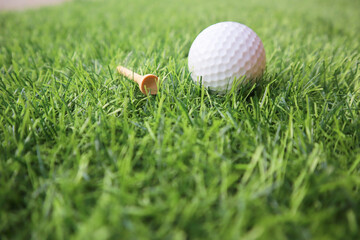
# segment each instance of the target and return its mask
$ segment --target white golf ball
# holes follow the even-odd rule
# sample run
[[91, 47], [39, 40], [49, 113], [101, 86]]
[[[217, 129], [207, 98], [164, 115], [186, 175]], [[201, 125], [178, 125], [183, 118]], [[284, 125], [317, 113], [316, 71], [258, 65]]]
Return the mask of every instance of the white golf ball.
[[[202, 31], [195, 39], [190, 49], [188, 57], [188, 65], [192, 79], [196, 82], [201, 82], [206, 87], [220, 93], [224, 93], [230, 90], [235, 82], [242, 81], [238, 83], [252, 82], [261, 77], [265, 69], [266, 63], [265, 51], [262, 42], [255, 32], [245, 25], [235, 22], [221, 22], [210, 26]], [[240, 88], [240, 83], [236, 85]]]

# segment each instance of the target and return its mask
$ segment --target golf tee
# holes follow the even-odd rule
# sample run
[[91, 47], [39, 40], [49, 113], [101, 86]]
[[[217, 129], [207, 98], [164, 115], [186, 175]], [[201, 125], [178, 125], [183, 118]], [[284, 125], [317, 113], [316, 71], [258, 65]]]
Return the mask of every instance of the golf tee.
[[117, 69], [119, 73], [132, 80], [133, 80], [139, 84], [140, 84], [142, 79], [143, 79], [143, 76], [140, 75], [122, 66], [118, 66]]
[[143, 76], [136, 73], [122, 66], [117, 66], [117, 71], [122, 75], [138, 83], [140, 89], [142, 93], [146, 94], [156, 95], [158, 91], [158, 77], [152, 74], [148, 74]]

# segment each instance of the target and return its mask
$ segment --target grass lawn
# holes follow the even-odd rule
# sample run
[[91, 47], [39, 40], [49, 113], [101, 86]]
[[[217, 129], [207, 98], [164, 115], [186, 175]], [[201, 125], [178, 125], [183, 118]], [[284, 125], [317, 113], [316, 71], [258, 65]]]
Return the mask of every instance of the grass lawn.
[[[360, 2], [352, 0], [280, 1], [198, 0], [170, 1], [163, 0], [89, 1], [76, 0], [59, 6], [19, 12], [0, 12], [0, 239], [277, 239], [359, 239], [360, 230]], [[263, 41], [267, 56], [267, 69], [262, 81], [252, 89], [245, 89], [222, 96], [216, 95], [193, 83], [187, 67], [187, 55], [192, 42], [201, 30], [212, 24], [228, 20], [241, 22], [253, 29]], [[161, 78], [161, 90], [157, 96], [143, 96], [136, 84], [115, 73], [119, 63], [142, 74], [153, 73]]]

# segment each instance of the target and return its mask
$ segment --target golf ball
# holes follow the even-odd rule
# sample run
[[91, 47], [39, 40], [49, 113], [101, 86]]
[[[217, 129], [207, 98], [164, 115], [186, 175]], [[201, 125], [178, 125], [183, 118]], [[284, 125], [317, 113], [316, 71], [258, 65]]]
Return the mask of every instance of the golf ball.
[[[221, 22], [210, 26], [202, 31], [193, 42], [188, 55], [188, 65], [192, 79], [196, 82], [200, 82], [211, 90], [221, 93], [225, 93], [231, 89], [233, 84], [238, 83], [252, 82], [261, 77], [265, 69], [266, 62], [265, 51], [262, 42], [255, 32], [245, 25], [235, 22]], [[240, 84], [235, 85], [239, 88]]]

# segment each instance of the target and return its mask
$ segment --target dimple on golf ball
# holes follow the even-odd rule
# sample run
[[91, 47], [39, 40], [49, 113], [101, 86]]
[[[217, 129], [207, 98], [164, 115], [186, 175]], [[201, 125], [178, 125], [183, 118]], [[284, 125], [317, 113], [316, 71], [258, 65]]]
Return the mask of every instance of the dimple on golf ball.
[[188, 65], [192, 79], [196, 82], [200, 82], [211, 90], [221, 93], [225, 93], [231, 89], [233, 84], [237, 83], [236, 87], [240, 87], [240, 83], [254, 81], [262, 76], [266, 65], [266, 60], [265, 51], [262, 42], [255, 32], [245, 25], [235, 22], [221, 22], [210, 26], [202, 31], [193, 42], [188, 55]]

